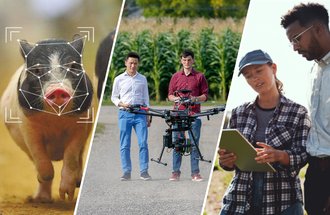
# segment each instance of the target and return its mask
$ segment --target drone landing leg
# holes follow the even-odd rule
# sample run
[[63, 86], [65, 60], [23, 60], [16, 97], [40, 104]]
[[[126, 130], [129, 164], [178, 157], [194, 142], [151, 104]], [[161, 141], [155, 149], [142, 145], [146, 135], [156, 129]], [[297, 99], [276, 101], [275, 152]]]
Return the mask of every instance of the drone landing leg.
[[195, 146], [197, 151], [199, 155], [199, 158], [194, 158], [197, 159], [198, 159], [198, 160], [206, 162], [211, 163], [211, 160], [206, 160], [202, 157], [204, 156], [202, 155], [198, 145], [196, 143], [194, 135], [191, 129], [191, 128], [187, 131], [190, 133], [193, 140], [193, 143], [190, 144], [193, 146]]
[[159, 158], [155, 159], [151, 158], [151, 161], [153, 161], [159, 164], [161, 164], [165, 166], [167, 166], [167, 163], [161, 162], [161, 161], [163, 154], [163, 153], [165, 149], [165, 145], [164, 144], [160, 155]]

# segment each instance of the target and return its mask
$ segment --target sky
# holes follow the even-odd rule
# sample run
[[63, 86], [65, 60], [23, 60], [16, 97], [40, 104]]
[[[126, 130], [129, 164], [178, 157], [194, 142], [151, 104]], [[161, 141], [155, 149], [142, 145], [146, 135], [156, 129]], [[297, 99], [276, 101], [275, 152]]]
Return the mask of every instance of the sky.
[[309, 74], [314, 61], [308, 61], [303, 57], [294, 51], [287, 38], [285, 30], [280, 24], [281, 16], [296, 5], [302, 2], [316, 2], [325, 6], [330, 14], [330, 0], [307, 1], [303, 0], [251, 0], [244, 28], [232, 82], [226, 107], [229, 111], [245, 102], [254, 100], [257, 95], [247, 83], [242, 75], [238, 77], [238, 64], [241, 58], [248, 52], [257, 49], [261, 49], [267, 52], [271, 57], [273, 62], [277, 64], [277, 78], [283, 82], [284, 95], [290, 99], [307, 107], [307, 91], [309, 84]]

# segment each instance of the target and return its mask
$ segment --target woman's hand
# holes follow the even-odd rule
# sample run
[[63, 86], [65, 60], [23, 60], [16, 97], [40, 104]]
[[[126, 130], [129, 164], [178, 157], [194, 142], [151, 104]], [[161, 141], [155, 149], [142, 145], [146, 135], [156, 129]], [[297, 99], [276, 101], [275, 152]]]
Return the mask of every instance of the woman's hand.
[[278, 162], [283, 165], [289, 165], [290, 161], [289, 160], [289, 156], [287, 152], [281, 150], [277, 150], [267, 144], [260, 142], [255, 143], [262, 148], [256, 148], [257, 152], [257, 155], [255, 159], [257, 162], [258, 163], [263, 163], [270, 162], [270, 163], [274, 162]]
[[237, 159], [236, 155], [234, 153], [228, 152], [224, 149], [220, 149], [218, 150], [219, 158], [219, 163], [220, 165], [231, 169], [234, 168], [236, 159]]

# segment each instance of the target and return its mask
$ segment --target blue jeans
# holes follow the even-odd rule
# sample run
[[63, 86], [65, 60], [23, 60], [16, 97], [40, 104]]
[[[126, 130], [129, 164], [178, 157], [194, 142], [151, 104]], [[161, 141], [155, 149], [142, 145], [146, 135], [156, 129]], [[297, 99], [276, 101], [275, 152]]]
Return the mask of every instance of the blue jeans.
[[256, 214], [261, 214], [262, 207], [263, 193], [263, 189], [264, 177], [265, 173], [257, 172], [253, 172], [253, 183], [252, 188], [253, 186], [252, 195], [252, 208]]
[[281, 213], [281, 215], [302, 215], [304, 214], [303, 205], [301, 202], [297, 202], [295, 203]]
[[[302, 215], [304, 214], [303, 207], [302, 203], [301, 202], [297, 202], [295, 203], [281, 213], [281, 215]], [[221, 210], [220, 213], [220, 215], [229, 215], [230, 213], [226, 212], [228, 211]], [[258, 215], [258, 213], [251, 213], [254, 215]]]
[[[192, 135], [188, 131], [191, 143], [193, 146], [191, 150], [190, 160], [191, 162], [191, 175], [197, 174], [200, 172], [199, 167], [199, 159], [198, 161], [199, 156], [198, 152], [195, 146], [193, 145], [199, 145], [200, 134], [201, 126], [201, 119], [197, 119], [192, 123], [192, 127], [191, 130], [195, 139], [195, 144], [193, 141]], [[173, 152], [173, 172], [177, 172], [180, 173], [180, 169], [182, 160], [182, 157], [178, 151], [177, 153], [174, 149]], [[173, 142], [174, 142], [181, 137], [182, 139], [184, 136], [184, 131], [180, 132], [173, 132]], [[172, 127], [175, 128], [175, 125]]]
[[149, 158], [147, 138], [148, 138], [148, 129], [147, 124], [146, 115], [130, 113], [126, 111], [120, 110], [119, 113], [119, 118], [120, 140], [120, 149], [121, 161], [122, 169], [124, 173], [131, 173], [132, 169], [130, 153], [132, 128], [134, 128], [135, 132], [137, 136], [139, 148], [139, 155], [140, 173], [148, 171], [148, 164]]

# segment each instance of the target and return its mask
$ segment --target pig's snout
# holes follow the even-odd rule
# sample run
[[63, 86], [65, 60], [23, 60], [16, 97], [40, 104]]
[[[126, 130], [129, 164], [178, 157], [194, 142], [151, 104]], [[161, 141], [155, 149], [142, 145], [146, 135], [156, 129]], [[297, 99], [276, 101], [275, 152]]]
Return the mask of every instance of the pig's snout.
[[45, 96], [48, 103], [53, 104], [55, 104], [59, 106], [59, 107], [63, 106], [63, 105], [68, 103], [71, 97], [69, 93], [64, 89], [56, 89], [49, 93]]

